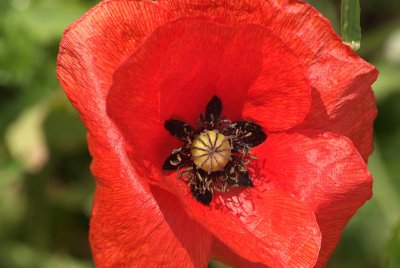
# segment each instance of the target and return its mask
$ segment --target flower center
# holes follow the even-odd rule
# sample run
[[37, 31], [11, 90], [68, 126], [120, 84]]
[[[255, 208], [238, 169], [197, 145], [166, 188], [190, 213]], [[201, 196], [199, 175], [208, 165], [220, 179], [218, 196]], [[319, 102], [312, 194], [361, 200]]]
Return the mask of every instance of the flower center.
[[190, 152], [194, 164], [198, 167], [209, 173], [213, 172], [222, 170], [231, 159], [231, 151], [232, 149], [229, 140], [222, 134], [217, 131], [219, 130], [206, 130], [199, 134], [193, 141]]
[[251, 161], [257, 158], [252, 155], [251, 148], [259, 145], [265, 141], [267, 137], [262, 128], [262, 127], [253, 122], [243, 120], [234, 122], [221, 116], [222, 106], [222, 101], [215, 95], [207, 104], [205, 113], [200, 114], [200, 117], [195, 127], [180, 120], [174, 119], [165, 120], [164, 124], [165, 128], [174, 136], [183, 142], [182, 146], [173, 150], [171, 154], [165, 161], [162, 168], [164, 170], [176, 170], [179, 172], [178, 179], [181, 178], [187, 182], [195, 199], [205, 205], [209, 205], [212, 200], [213, 191], [226, 192], [232, 187], [253, 187], [251, 176], [246, 167]]

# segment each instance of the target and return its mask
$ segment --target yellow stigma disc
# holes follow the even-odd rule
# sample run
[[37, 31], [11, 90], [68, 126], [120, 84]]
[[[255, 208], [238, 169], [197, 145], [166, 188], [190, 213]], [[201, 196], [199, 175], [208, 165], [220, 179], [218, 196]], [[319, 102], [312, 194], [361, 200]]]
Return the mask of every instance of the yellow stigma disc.
[[222, 170], [225, 166], [231, 159], [231, 146], [229, 141], [226, 137], [215, 130], [205, 130], [194, 139], [192, 144], [191, 153], [192, 159], [196, 166], [200, 168], [209, 173], [216, 171]]

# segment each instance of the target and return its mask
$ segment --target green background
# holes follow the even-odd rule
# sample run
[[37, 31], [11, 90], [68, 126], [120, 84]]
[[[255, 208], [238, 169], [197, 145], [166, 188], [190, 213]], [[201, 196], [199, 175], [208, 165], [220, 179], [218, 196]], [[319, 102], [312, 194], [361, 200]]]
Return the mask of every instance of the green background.
[[[87, 237], [91, 203], [94, 183], [89, 170], [90, 158], [86, 146], [85, 130], [77, 113], [67, 101], [56, 79], [55, 64], [59, 42], [64, 28], [97, 2], [85, 0], [0, 0], [0, 267], [10, 268], [61, 267], [93, 267]], [[375, 125], [375, 151], [368, 164], [374, 176], [374, 197], [356, 215], [345, 230], [339, 246], [328, 267], [400, 267], [400, 173], [400, 8], [397, 0], [376, 0], [361, 2], [362, 45], [358, 53], [379, 68], [381, 74], [374, 86], [379, 112]], [[338, 31], [340, 18], [340, 1], [310, 1], [327, 16]], [[211, 262], [210, 267], [222, 267], [218, 262]]]

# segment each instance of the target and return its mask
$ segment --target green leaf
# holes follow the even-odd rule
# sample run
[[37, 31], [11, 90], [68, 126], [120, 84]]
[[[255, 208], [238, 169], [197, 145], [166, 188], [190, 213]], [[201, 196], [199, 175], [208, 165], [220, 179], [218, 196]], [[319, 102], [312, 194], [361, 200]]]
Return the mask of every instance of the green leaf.
[[341, 32], [344, 43], [350, 46], [353, 50], [357, 50], [360, 48], [361, 38], [360, 15], [360, 5], [359, 0], [342, 0], [341, 5]]

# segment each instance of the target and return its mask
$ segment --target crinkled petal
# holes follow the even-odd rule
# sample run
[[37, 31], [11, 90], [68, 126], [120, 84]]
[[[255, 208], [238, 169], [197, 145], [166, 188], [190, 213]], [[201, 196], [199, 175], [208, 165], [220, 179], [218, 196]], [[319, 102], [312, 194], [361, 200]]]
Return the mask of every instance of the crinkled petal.
[[[180, 147], [182, 142], [175, 138], [165, 129], [164, 125], [166, 120], [175, 119], [182, 120], [182, 117], [168, 118], [161, 118], [160, 111], [161, 94], [159, 82], [160, 80], [160, 67], [171, 45], [188, 30], [188, 28], [200, 19], [183, 19], [168, 23], [158, 29], [151, 35], [146, 40], [124, 64], [115, 73], [113, 86], [108, 97], [108, 112], [117, 124], [126, 138], [132, 148], [129, 152], [133, 160], [141, 166], [150, 164], [160, 168], [165, 160], [171, 153], [174, 148]], [[194, 112], [192, 109], [187, 112]]]
[[161, 97], [162, 115], [166, 117], [175, 116], [183, 116], [186, 121], [195, 122], [199, 115], [213, 95], [217, 95], [222, 101], [223, 109], [221, 114], [231, 119], [249, 118], [260, 123], [264, 128], [272, 131], [290, 128], [302, 122], [308, 113], [311, 101], [309, 82], [305, 76], [306, 71], [301, 64], [288, 48], [272, 33], [264, 27], [255, 25], [244, 25], [237, 28], [228, 27], [213, 23], [193, 25], [187, 34], [174, 44], [162, 66], [161, 82]]
[[341, 60], [330, 55], [323, 55], [314, 61], [310, 68], [310, 78], [313, 88], [313, 101], [310, 114], [303, 123], [296, 128], [296, 130], [308, 135], [327, 131], [350, 137], [366, 162], [373, 149], [373, 123], [377, 113], [376, 106], [376, 102], [370, 85], [376, 80], [377, 72], [359, 62], [350, 62]]
[[[108, 100], [108, 111], [130, 144], [130, 154], [133, 166], [143, 177], [177, 196], [188, 214], [230, 247], [238, 254], [250, 260], [276, 267], [298, 266], [311, 267], [315, 264], [319, 249], [320, 234], [313, 213], [300, 202], [281, 191], [271, 191], [261, 198], [253, 197], [247, 192], [240, 197], [234, 196], [240, 193], [232, 194], [228, 201], [225, 197], [215, 198], [210, 208], [196, 201], [185, 182], [176, 180], [176, 172], [169, 175], [161, 170], [163, 162], [177, 144], [176, 140], [164, 128], [164, 121], [173, 117], [193, 124], [204, 109], [212, 96], [217, 95], [223, 100], [223, 114], [233, 118], [241, 116], [238, 107], [243, 107], [247, 87], [249, 95], [253, 94], [254, 102], [248, 101], [250, 106], [263, 108], [265, 104], [257, 104], [255, 96], [264, 90], [272, 98], [276, 95], [285, 105], [271, 103], [270, 107], [276, 107], [276, 112], [294, 105], [298, 105], [296, 112], [303, 110], [303, 118], [308, 108], [306, 104], [310, 93], [308, 82], [302, 75], [302, 67], [291, 53], [276, 37], [263, 27], [251, 25], [235, 28], [227, 27], [201, 18], [199, 23], [194, 18], [177, 20], [157, 29], [121, 67], [114, 76], [114, 82]], [[284, 88], [292, 88], [292, 92], [302, 92], [304, 101], [293, 102], [291, 93]], [[278, 66], [278, 55], [285, 55], [282, 60], [287, 61], [287, 71]], [[274, 87], [271, 79], [265, 75], [269, 72], [278, 81], [283, 81]], [[261, 76], [263, 81], [256, 81], [264, 67], [267, 72]], [[267, 47], [270, 55], [277, 52], [276, 57], [268, 58], [266, 52]], [[247, 112], [254, 118], [260, 118], [260, 114]], [[291, 124], [300, 122], [304, 119], [298, 117]], [[235, 73], [231, 65], [235, 65], [240, 72]], [[261, 88], [262, 82], [266, 80], [265, 89]], [[250, 111], [249, 107], [244, 107], [244, 111]], [[290, 121], [282, 119], [285, 124]], [[281, 70], [280, 74], [275, 70]]]
[[[90, 239], [96, 265], [100, 267], [145, 267], [150, 259], [155, 266], [174, 265], [178, 259], [185, 266], [194, 267], [205, 266], [210, 255], [211, 237], [202, 227], [188, 218], [175, 199], [169, 193], [157, 194], [157, 199], [154, 198], [148, 184], [138, 177], [131, 166], [126, 156], [122, 137], [106, 114], [105, 99], [112, 81], [112, 75], [117, 67], [138, 45], [144, 36], [169, 19], [168, 12], [158, 4], [147, 1], [104, 1], [91, 10], [78, 21], [67, 29], [60, 46], [57, 75], [70, 100], [79, 111], [90, 133], [90, 142], [93, 159], [92, 171], [97, 182], [93, 212], [91, 222]], [[199, 247], [193, 245], [192, 238], [200, 241]], [[160, 250], [167, 255], [154, 255], [155, 250]], [[173, 218], [177, 216], [178, 222], [174, 222]], [[166, 240], [160, 244], [160, 239]]]
[[295, 198], [288, 196], [285, 192], [278, 190], [265, 191], [262, 195], [252, 188], [240, 189], [236, 188], [227, 193], [219, 194], [214, 192], [214, 196], [210, 206], [206, 206], [195, 200], [186, 184], [176, 180], [176, 176], [166, 176], [162, 182], [156, 184], [174, 193], [180, 200], [189, 215], [237, 254], [251, 262], [259, 263], [271, 267], [311, 267], [315, 265], [320, 247], [320, 231], [314, 215], [307, 206]]
[[230, 267], [247, 268], [266, 268], [267, 266], [263, 264], [259, 263], [251, 262], [237, 254], [228, 247], [217, 238], [214, 237], [213, 242], [212, 252], [212, 256], [213, 258], [222, 262], [227, 265], [232, 266]]
[[[296, 1], [290, 1], [286, 4], [282, 1], [281, 13], [270, 22], [271, 28], [296, 54], [309, 64], [309, 76], [313, 92], [313, 102], [311, 110], [303, 125], [298, 128], [308, 134], [318, 132], [332, 132], [349, 137], [366, 161], [373, 148], [373, 122], [376, 116], [376, 105], [371, 86], [376, 79], [378, 74], [374, 66], [370, 65], [353, 52], [349, 47], [343, 44], [340, 38], [334, 31], [329, 21], [313, 8], [307, 4]], [[304, 43], [297, 42], [299, 37]], [[306, 48], [312, 51], [313, 55], [308, 52]]]
[[218, 18], [225, 23], [236, 26], [245, 23], [251, 23], [267, 25], [267, 22], [271, 20], [276, 15], [275, 13], [279, 7], [277, 1], [247, 0], [230, 1], [226, 0], [216, 0], [212, 1], [208, 0], [159, 0], [159, 2], [166, 6], [170, 10], [171, 10], [176, 17], [185, 16], [189, 16], [205, 14], [212, 17]]
[[[321, 235], [314, 215], [304, 203], [280, 190], [268, 190], [261, 193], [253, 188], [249, 189], [237, 188], [222, 194], [215, 193], [210, 206], [206, 206], [198, 202], [192, 195], [188, 186], [180, 180], [176, 180], [176, 173], [163, 177], [163, 181], [153, 182], [158, 186], [170, 191], [178, 198], [188, 214], [239, 256], [250, 262], [257, 263], [271, 267], [313, 267], [317, 261], [318, 255], [320, 249]], [[147, 176], [151, 177], [155, 174], [140, 174], [140, 176]]]
[[[92, 172], [97, 181], [91, 220], [90, 225], [90, 241], [95, 264], [99, 267], [159, 267], [163, 266], [172, 267], [178, 264], [183, 267], [206, 267], [211, 253], [212, 235], [196, 222], [188, 217], [175, 197], [169, 193], [155, 186], [151, 187], [134, 172], [119, 140], [114, 140], [112, 147], [105, 147], [95, 142], [93, 138], [89, 138], [90, 151], [93, 157]], [[104, 183], [110, 181], [114, 183]]]
[[159, 169], [173, 149], [179, 147], [178, 141], [168, 133], [164, 126], [166, 120], [177, 119], [194, 125], [212, 97], [216, 94], [222, 101], [222, 115], [231, 119], [250, 118], [268, 130], [287, 128], [302, 122], [308, 111], [310, 103], [310, 88], [302, 67], [291, 53], [274, 35], [261, 26], [247, 25], [237, 28], [227, 27], [203, 18], [192, 18], [174, 21], [158, 28], [116, 72], [113, 85], [108, 98], [108, 113], [118, 126], [131, 146], [131, 154], [133, 161], [142, 165], [145, 161]]
[[265, 143], [254, 149], [254, 154], [260, 159], [254, 163], [254, 169], [260, 171], [254, 182], [256, 188], [263, 189], [277, 188], [293, 194], [308, 205], [315, 213], [322, 235], [322, 247], [320, 252], [318, 265], [323, 267], [337, 244], [343, 229], [349, 220], [362, 204], [372, 196], [372, 179], [365, 163], [352, 143], [348, 138], [329, 133], [316, 137], [309, 137], [299, 134], [281, 134], [271, 135]]
[[60, 49], [57, 61], [57, 76], [67, 96], [80, 113], [85, 124], [94, 137], [106, 135], [108, 129], [113, 128], [105, 112], [106, 107], [105, 100], [112, 82], [113, 73], [123, 60], [135, 50], [143, 38], [170, 19], [170, 13], [158, 3], [143, 0], [135, 1], [123, 0], [119, 1], [104, 1], [92, 9], [66, 30], [60, 45]]
[[374, 67], [363, 60], [342, 43], [340, 38], [334, 31], [329, 21], [325, 18], [315, 9], [303, 1], [289, 0], [271, 1], [257, 0], [236, 1], [218, 0], [214, 1], [202, 0], [159, 0], [177, 16], [192, 14], [204, 14], [216, 17], [223, 18], [224, 23], [231, 25], [239, 25], [245, 23], [255, 23], [260, 24], [268, 28], [284, 42], [298, 57], [307, 68], [313, 90], [311, 111], [304, 123], [299, 129], [305, 133], [314, 132], [332, 132], [349, 137], [353, 142], [366, 161], [373, 149], [372, 141], [373, 137], [372, 130], [373, 122], [376, 116], [376, 107], [371, 85], [376, 79], [378, 73]]

